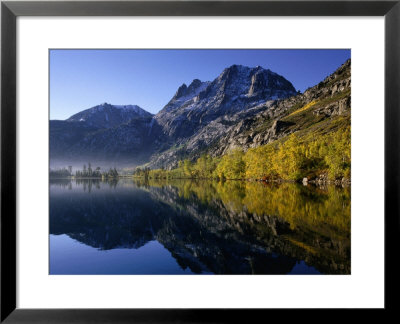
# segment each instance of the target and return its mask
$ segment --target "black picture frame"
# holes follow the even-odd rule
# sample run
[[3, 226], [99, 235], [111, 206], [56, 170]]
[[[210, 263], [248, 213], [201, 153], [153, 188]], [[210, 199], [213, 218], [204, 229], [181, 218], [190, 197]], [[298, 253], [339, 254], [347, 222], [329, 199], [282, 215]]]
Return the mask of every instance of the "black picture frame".
[[1, 322], [12, 323], [80, 323], [99, 322], [103, 323], [154, 322], [235, 322], [244, 316], [255, 321], [259, 315], [265, 316], [266, 310], [188, 309], [16, 309], [16, 203], [16, 192], [17, 188], [16, 175], [16, 137], [17, 131], [16, 114], [16, 19], [20, 16], [385, 16], [385, 22], [385, 216], [385, 310], [396, 310], [397, 302], [395, 295], [398, 285], [398, 275], [394, 263], [398, 255], [399, 219], [400, 202], [399, 187], [400, 176], [399, 172], [400, 82], [400, 0], [389, 1], [291, 1], [114, 1], [1, 1], [1, 243]]

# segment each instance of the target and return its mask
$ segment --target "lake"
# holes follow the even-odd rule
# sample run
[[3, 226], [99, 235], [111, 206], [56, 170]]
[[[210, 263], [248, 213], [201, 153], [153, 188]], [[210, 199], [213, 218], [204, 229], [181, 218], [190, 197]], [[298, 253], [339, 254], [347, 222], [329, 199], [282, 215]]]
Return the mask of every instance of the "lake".
[[274, 184], [244, 181], [168, 180], [161, 181], [149, 180], [122, 179], [113, 181], [50, 179], [50, 274], [272, 274], [350, 274], [350, 217], [351, 203], [350, 188], [305, 186], [293, 183]]

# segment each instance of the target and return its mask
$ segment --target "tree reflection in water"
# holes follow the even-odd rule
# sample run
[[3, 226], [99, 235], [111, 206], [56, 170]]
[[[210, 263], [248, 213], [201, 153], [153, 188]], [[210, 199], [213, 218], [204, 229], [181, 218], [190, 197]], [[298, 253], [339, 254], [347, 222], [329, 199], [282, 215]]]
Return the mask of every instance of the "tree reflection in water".
[[166, 181], [123, 180], [108, 182], [93, 180], [52, 180], [50, 184], [50, 234], [65, 234], [78, 241], [101, 250], [120, 248], [138, 249], [148, 242], [156, 240], [169, 250], [182, 269], [188, 268], [195, 273], [211, 272], [218, 274], [289, 274], [299, 260], [323, 273], [330, 274], [350, 274], [350, 188], [304, 186], [292, 183], [272, 184], [238, 181], [228, 181], [224, 182], [180, 180]]

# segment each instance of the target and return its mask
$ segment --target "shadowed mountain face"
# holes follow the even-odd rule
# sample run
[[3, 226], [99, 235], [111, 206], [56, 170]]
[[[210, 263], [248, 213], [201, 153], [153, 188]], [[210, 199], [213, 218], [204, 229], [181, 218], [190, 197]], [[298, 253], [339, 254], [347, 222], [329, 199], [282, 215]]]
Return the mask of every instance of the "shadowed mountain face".
[[[153, 165], [157, 166], [164, 163], [165, 157], [173, 147], [184, 145], [197, 136], [201, 139], [192, 143], [192, 150], [202, 150], [208, 143], [203, 134], [209, 131], [208, 127], [217, 121], [231, 125], [236, 123], [246, 116], [252, 116], [260, 111], [260, 105], [278, 99], [286, 98], [296, 94], [293, 85], [283, 77], [271, 71], [260, 67], [252, 68], [237, 65], [233, 65], [222, 72], [215, 80], [204, 82], [196, 79], [188, 86], [183, 84], [170, 101], [158, 114], [154, 116], [137, 106], [131, 105], [121, 106], [105, 103], [83, 111], [76, 114], [64, 121], [50, 121], [50, 153], [51, 161], [62, 160], [67, 162], [77, 160], [93, 159], [103, 161], [108, 160], [114, 164], [123, 161], [135, 165], [151, 161]], [[212, 135], [214, 140], [223, 134], [224, 128], [215, 130]], [[166, 163], [170, 165], [171, 161], [167, 159]]]
[[145, 182], [135, 182], [131, 180], [122, 180], [113, 182], [52, 180], [50, 184], [50, 234], [57, 235], [64, 234], [84, 244], [109, 253], [119, 249], [140, 249], [150, 242], [157, 241], [167, 249], [182, 269], [188, 269], [195, 273], [240, 274], [258, 273], [263, 274], [283, 274], [292, 272], [300, 262], [303, 266], [303, 273], [316, 272], [336, 274], [350, 274], [350, 192], [345, 189], [304, 187], [294, 184], [275, 186], [233, 181], [225, 183], [203, 181]]
[[119, 159], [138, 163], [147, 160], [152, 152], [151, 147], [153, 143], [153, 139], [149, 134], [154, 123], [152, 117], [153, 115], [136, 106], [129, 105], [123, 106], [117, 106], [104, 103], [76, 114], [64, 121], [54, 120], [50, 120], [50, 156], [51, 160], [61, 160], [70, 162], [90, 160], [99, 161], [109, 161], [114, 163]]

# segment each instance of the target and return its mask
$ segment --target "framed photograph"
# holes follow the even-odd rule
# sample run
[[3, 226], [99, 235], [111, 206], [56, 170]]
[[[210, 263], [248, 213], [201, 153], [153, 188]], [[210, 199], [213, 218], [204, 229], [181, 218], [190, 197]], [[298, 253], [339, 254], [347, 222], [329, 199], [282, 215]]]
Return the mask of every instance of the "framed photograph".
[[238, 318], [275, 309], [392, 309], [395, 301], [389, 297], [399, 283], [392, 262], [398, 236], [399, 124], [400, 5], [398, 1], [91, 1], [2, 1], [1, 14], [1, 321], [10, 322], [234, 322]]

